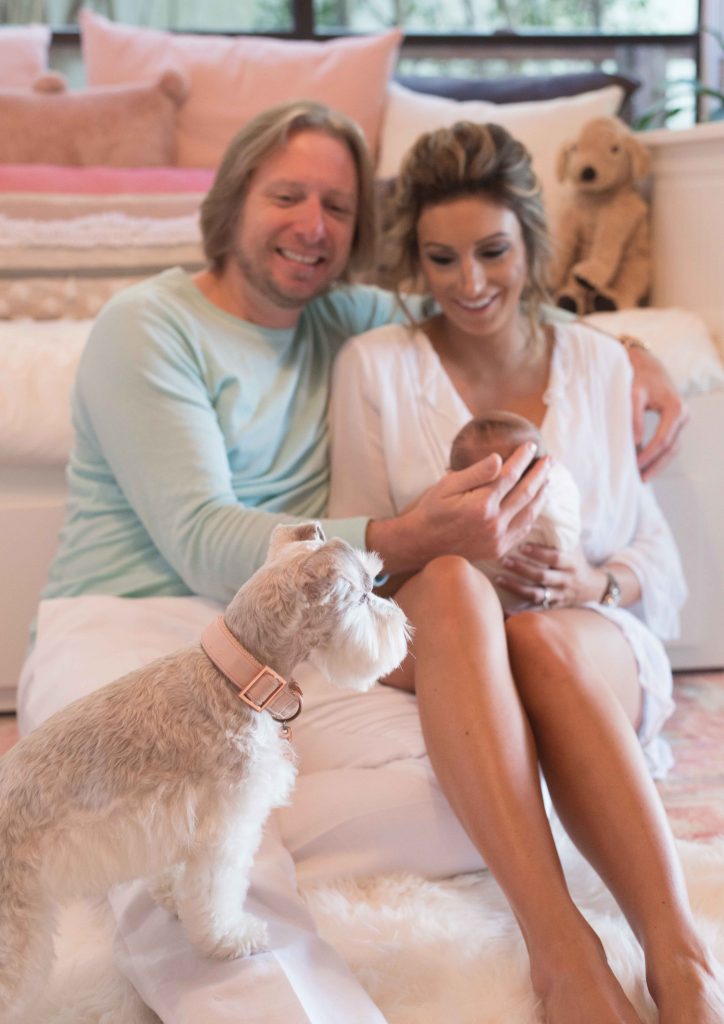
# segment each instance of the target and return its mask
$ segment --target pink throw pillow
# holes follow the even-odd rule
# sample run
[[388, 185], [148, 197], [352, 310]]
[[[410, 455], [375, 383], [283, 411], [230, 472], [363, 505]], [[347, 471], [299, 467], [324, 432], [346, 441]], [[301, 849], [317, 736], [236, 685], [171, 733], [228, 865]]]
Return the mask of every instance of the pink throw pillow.
[[0, 26], [0, 86], [27, 87], [31, 85], [40, 73], [46, 71], [50, 32], [48, 26], [34, 24], [21, 26]]
[[387, 83], [394, 67], [402, 33], [396, 29], [377, 36], [339, 39], [324, 42], [290, 41], [250, 37], [225, 37], [181, 34], [117, 24], [86, 9], [81, 14], [82, 45], [88, 85], [95, 86], [148, 80], [149, 75], [171, 66], [185, 70], [190, 83], [190, 93], [177, 118], [177, 163], [182, 166], [215, 166], [233, 135], [250, 119], [268, 107], [288, 100], [309, 99], [326, 103], [353, 118], [363, 128], [373, 156], [376, 151], [386, 98]]
[[178, 106], [185, 98], [187, 84], [181, 71], [166, 69], [155, 82], [105, 86], [66, 92], [62, 78], [51, 75], [41, 76], [33, 89], [0, 89], [0, 163], [14, 164], [103, 165], [116, 167], [167, 166], [175, 163], [175, 123]]

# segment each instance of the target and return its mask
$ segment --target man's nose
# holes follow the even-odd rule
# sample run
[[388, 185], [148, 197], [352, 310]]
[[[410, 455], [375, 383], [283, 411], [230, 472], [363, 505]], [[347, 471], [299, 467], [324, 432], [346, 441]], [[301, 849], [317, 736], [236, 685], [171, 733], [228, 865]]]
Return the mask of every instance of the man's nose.
[[297, 228], [304, 241], [309, 243], [321, 241], [326, 236], [326, 225], [323, 206], [317, 195], [309, 195], [298, 211], [299, 215], [297, 223]]

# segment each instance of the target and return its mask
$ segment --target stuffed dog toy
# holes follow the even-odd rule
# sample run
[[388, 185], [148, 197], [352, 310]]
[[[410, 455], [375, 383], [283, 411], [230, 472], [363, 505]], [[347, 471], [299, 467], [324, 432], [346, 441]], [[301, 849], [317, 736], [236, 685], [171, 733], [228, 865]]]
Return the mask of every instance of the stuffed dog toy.
[[648, 206], [634, 185], [648, 173], [650, 154], [624, 124], [614, 118], [601, 117], [587, 122], [577, 140], [566, 145], [559, 154], [557, 171], [559, 180], [573, 184], [571, 197], [563, 213], [556, 239], [552, 284], [558, 306], [581, 315], [595, 311], [607, 311], [636, 306], [646, 297], [650, 283], [650, 252]]
[[289, 674], [305, 658], [337, 686], [362, 690], [398, 665], [405, 655], [409, 632], [400, 607], [371, 593], [382, 562], [376, 554], [359, 552], [340, 539], [326, 541], [317, 522], [274, 529], [266, 562], [239, 591], [224, 613], [204, 631], [200, 642], [150, 664], [63, 709], [18, 744], [0, 761], [0, 1020], [17, 1007], [50, 969], [53, 957], [54, 906], [61, 901], [103, 894], [119, 881], [152, 875], [160, 901], [177, 913], [190, 938], [205, 955], [226, 958], [248, 955], [266, 944], [265, 924], [243, 910], [251, 866], [269, 810], [288, 800], [295, 774], [287, 723], [301, 711], [301, 693]]

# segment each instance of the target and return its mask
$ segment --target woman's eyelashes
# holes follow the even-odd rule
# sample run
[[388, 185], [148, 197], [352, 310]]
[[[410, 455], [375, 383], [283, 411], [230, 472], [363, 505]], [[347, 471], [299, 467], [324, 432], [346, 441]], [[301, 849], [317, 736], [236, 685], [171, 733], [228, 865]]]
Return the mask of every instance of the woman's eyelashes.
[[446, 266], [451, 265], [455, 257], [441, 254], [426, 253], [426, 258], [431, 262], [438, 266]]
[[[503, 258], [508, 252], [511, 246], [506, 245], [480, 250], [475, 253], [476, 258], [487, 262], [499, 260]], [[437, 266], [445, 267], [454, 265], [458, 260], [458, 256], [454, 254], [431, 252], [427, 252], [425, 255], [428, 260]]]

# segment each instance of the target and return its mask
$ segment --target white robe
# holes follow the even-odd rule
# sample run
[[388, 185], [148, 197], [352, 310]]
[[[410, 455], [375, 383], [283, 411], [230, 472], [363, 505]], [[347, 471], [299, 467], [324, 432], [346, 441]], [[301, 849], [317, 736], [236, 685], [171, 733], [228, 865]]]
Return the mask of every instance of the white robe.
[[[548, 451], [568, 468], [580, 489], [583, 551], [594, 565], [613, 559], [633, 569], [641, 584], [641, 602], [628, 609], [592, 608], [618, 624], [634, 651], [644, 694], [644, 713], [639, 735], [651, 772], [662, 777], [671, 765], [671, 753], [658, 732], [673, 710], [671, 670], [660, 639], [674, 638], [678, 629], [678, 613], [687, 593], [674, 540], [649, 487], [640, 481], [632, 432], [631, 367], [621, 346], [580, 325], [557, 325], [545, 402], [547, 409], [540, 429]], [[331, 404], [332, 476], [329, 512], [333, 515], [363, 514], [378, 518], [396, 515], [448, 470], [451, 440], [473, 414], [458, 394], [424, 332], [392, 324], [349, 340], [335, 362]]]

